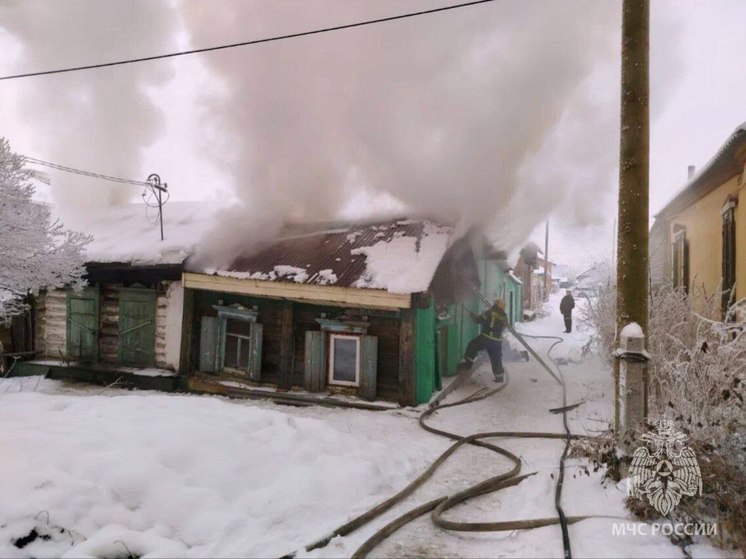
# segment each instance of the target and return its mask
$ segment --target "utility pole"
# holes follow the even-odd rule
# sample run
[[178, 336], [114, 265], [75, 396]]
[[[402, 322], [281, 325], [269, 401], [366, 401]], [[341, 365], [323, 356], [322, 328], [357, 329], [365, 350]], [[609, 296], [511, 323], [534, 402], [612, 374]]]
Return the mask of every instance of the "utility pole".
[[617, 219], [615, 215], [613, 222], [613, 226], [612, 233], [613, 233], [612, 240], [611, 263], [611, 273], [615, 273], [616, 256], [617, 244], [616, 240], [617, 228]]
[[[156, 196], [158, 207], [158, 219], [160, 226], [160, 233], [161, 241], [164, 241], [163, 218], [163, 192], [166, 192], [168, 187], [167, 183], [162, 183], [159, 175], [154, 173], [148, 176], [147, 183]], [[146, 195], [143, 192], [143, 197]]]
[[544, 276], [544, 289], [545, 299], [548, 299], [548, 294], [550, 290], [551, 280], [548, 284], [548, 278], [549, 256], [548, 252], [549, 240], [549, 220], [547, 220], [545, 227], [545, 249], [544, 253], [545, 257]]
[[[623, 8], [621, 66], [621, 124], [619, 178], [617, 253], [617, 332], [631, 322], [639, 323], [645, 336], [649, 335], [648, 328], [648, 235], [649, 191], [649, 0], [623, 0]], [[618, 360], [615, 367], [616, 419], [617, 433], [621, 424], [622, 430], [628, 430], [634, 426], [629, 424], [644, 421], [647, 416], [647, 367], [642, 367], [640, 374], [624, 375], [632, 359], [621, 364], [622, 374]]]

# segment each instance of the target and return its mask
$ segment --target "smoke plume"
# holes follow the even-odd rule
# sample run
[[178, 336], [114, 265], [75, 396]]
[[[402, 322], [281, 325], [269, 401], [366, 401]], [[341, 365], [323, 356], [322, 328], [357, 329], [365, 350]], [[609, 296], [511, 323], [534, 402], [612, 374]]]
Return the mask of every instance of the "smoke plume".
[[[74, 167], [143, 180], [140, 169], [142, 151], [162, 132], [163, 118], [150, 99], [149, 90], [171, 79], [171, 65], [167, 63], [140, 64], [20, 80], [16, 82], [2, 82], [6, 92], [13, 86], [16, 101], [12, 109], [28, 123], [29, 142], [37, 152], [27, 154]], [[122, 2], [103, 2], [96, 0], [38, 0], [34, 2], [3, 2], [0, 6], [0, 35], [5, 35], [5, 42], [14, 44], [18, 52], [11, 63], [3, 67], [4, 72], [26, 72], [97, 63], [167, 51], [174, 47], [177, 24], [173, 8], [164, 2], [137, 0]], [[134, 188], [55, 172], [53, 193], [63, 219], [75, 221], [95, 208], [125, 201], [138, 193]]]
[[[536, 223], [569, 194], [611, 178], [616, 148], [599, 159], [599, 151], [608, 147], [619, 113], [602, 104], [618, 91], [617, 86], [599, 88], [598, 70], [618, 56], [620, 3], [577, 0], [568, 2], [508, 0], [434, 15], [218, 53], [206, 60], [227, 86], [228, 94], [222, 102], [209, 105], [206, 125], [220, 131], [210, 143], [232, 171], [237, 194], [255, 220], [317, 220], [333, 218], [362, 191], [389, 195], [415, 213], [483, 226], [495, 241], [508, 247], [524, 240]], [[218, 12], [205, 2], [187, 1], [181, 7], [193, 47], [296, 32], [434, 7], [433, 1], [379, 2], [316, 0], [311, 10], [294, 1], [253, 2], [223, 1]], [[242, 232], [233, 225], [215, 232], [220, 239], [240, 238]], [[584, 177], [571, 175], [580, 164]]]
[[[11, 82], [17, 102], [11, 108], [28, 120], [37, 156], [81, 168], [140, 179], [144, 149], [169, 133], [159, 106], [165, 107], [172, 119], [187, 119], [178, 110], [201, 116], [200, 125], [187, 141], [194, 153], [208, 156], [218, 175], [226, 172], [241, 205], [216, 220], [218, 227], [202, 246], [203, 261], [219, 267], [271, 236], [287, 221], [317, 221], [382, 212], [429, 216], [466, 226], [480, 225], [502, 249], [512, 250], [526, 240], [532, 229], [553, 211], [574, 224], [594, 224], [605, 217], [598, 206], [611, 198], [618, 148], [620, 2], [590, 0], [503, 0], [493, 3], [386, 23], [184, 58]], [[13, 61], [7, 73], [86, 64], [292, 33], [446, 5], [432, 0], [316, 0], [311, 4], [294, 0], [148, 1], [42, 0], [0, 3], [0, 43], [15, 54], [0, 53], [0, 59]], [[136, 190], [58, 173], [54, 192], [65, 215], [95, 210], [94, 205], [123, 201]], [[184, 75], [188, 60], [198, 61], [209, 77]], [[176, 152], [170, 167], [189, 168], [190, 157]], [[183, 185], [183, 189], [210, 194], [216, 184]], [[186, 102], [192, 97], [200, 98], [199, 107]], [[173, 67], [183, 70], [172, 83]]]

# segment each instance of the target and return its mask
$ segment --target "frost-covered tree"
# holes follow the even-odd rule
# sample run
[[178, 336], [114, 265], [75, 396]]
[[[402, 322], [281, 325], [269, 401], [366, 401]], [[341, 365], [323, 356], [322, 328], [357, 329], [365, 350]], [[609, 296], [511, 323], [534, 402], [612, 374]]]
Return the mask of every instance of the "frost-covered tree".
[[9, 142], [4, 138], [0, 138], [0, 324], [26, 309], [25, 299], [30, 294], [36, 294], [41, 288], [70, 286], [74, 288], [83, 285], [84, 263], [84, 248], [91, 238], [83, 234], [66, 230], [60, 220], [53, 220], [48, 206], [31, 200], [35, 190], [30, 180], [32, 172], [24, 167], [24, 158], [11, 152]]

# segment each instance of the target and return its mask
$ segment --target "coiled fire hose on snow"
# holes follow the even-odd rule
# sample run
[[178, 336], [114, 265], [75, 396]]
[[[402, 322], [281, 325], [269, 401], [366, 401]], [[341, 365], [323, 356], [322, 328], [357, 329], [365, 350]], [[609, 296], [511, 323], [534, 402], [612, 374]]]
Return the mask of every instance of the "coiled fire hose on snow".
[[[466, 444], [485, 448], [506, 458], [512, 463], [512, 468], [505, 472], [482, 481], [456, 494], [443, 496], [425, 503], [403, 514], [380, 529], [363, 543], [351, 557], [364, 558], [388, 537], [410, 522], [429, 512], [433, 523], [437, 526], [447, 530], [473, 532], [508, 531], [530, 529], [559, 524], [562, 529], [564, 556], [569, 559], [571, 554], [568, 525], [590, 517], [588, 516], [567, 517], [561, 507], [561, 494], [564, 477], [564, 462], [569, 450], [570, 440], [589, 437], [570, 433], [567, 421], [567, 411], [566, 392], [559, 365], [552, 359], [558, 372], [563, 394], [563, 406], [557, 410], [563, 412], [564, 433], [499, 431], [478, 433], [464, 436], [429, 426], [426, 420], [439, 410], [471, 403], [487, 398], [505, 389], [509, 380], [508, 376], [503, 384], [491, 390], [484, 388], [457, 402], [433, 405], [419, 416], [419, 423], [426, 431], [455, 440], [453, 444], [447, 449], [419, 476], [399, 492], [376, 506], [339, 527], [323, 538], [307, 546], [305, 550], [310, 551], [324, 547], [335, 537], [348, 535], [391, 509], [402, 502], [434, 475], [444, 462]], [[443, 518], [446, 511], [473, 498], [516, 485], [536, 472], [521, 475], [521, 459], [507, 449], [483, 440], [495, 438], [524, 438], [561, 439], [565, 440], [555, 495], [555, 507], [558, 513], [558, 517], [523, 520], [480, 522], [458, 522]], [[536, 336], [524, 335], [531, 338], [556, 340], [547, 352], [551, 359], [551, 351], [563, 338], [552, 336]], [[295, 557], [296, 552], [292, 552], [283, 558]], [[532, 350], [543, 366], [549, 368]]]

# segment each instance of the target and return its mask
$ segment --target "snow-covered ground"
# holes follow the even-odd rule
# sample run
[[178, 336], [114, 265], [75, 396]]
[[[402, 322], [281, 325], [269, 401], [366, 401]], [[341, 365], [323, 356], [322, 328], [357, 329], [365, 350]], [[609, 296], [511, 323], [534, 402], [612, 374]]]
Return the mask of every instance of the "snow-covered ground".
[[[298, 549], [301, 557], [348, 557], [368, 535], [402, 512], [435, 497], [451, 493], [505, 470], [510, 464], [485, 449], [463, 447], [434, 477], [403, 504], [346, 538], [335, 538], [328, 547], [307, 554], [302, 548], [396, 492], [418, 475], [451, 442], [421, 430], [415, 421], [421, 410], [403, 409], [374, 412], [347, 409], [295, 408], [262, 402], [84, 387], [33, 377], [0, 381], [0, 557], [87, 557], [165, 556], [276, 557]], [[560, 386], [534, 362], [506, 364], [511, 379], [507, 389], [484, 401], [439, 412], [431, 423], [462, 434], [492, 430], [562, 431], [562, 418], [547, 411], [562, 404]], [[425, 516], [401, 530], [374, 551], [375, 556], [522, 557], [562, 557], [559, 526], [514, 533], [451, 533], [436, 529]], [[562, 441], [510, 440], [499, 442], [523, 459], [523, 472], [538, 472], [517, 486], [480, 498], [449, 512], [449, 518], [490, 521], [554, 516], [554, 487]], [[605, 430], [612, 412], [612, 386], [606, 366], [592, 358], [581, 361], [581, 349], [590, 334], [579, 326], [554, 353], [571, 361], [564, 367], [569, 403], [585, 402], [569, 414], [573, 432], [592, 433]], [[612, 536], [613, 518], [585, 520], [570, 527], [574, 557], [684, 557], [683, 552], [662, 536]], [[602, 483], [600, 472], [587, 474], [579, 462], [570, 460], [562, 502], [567, 515], [606, 515], [626, 517], [624, 487]], [[553, 335], [565, 329], [557, 310], [559, 299], [552, 297], [550, 316], [517, 327], [525, 333]], [[722, 556], [722, 552], [705, 544], [689, 550], [696, 556]], [[480, 368], [473, 382], [493, 387], [487, 367]], [[20, 549], [13, 544], [34, 531], [38, 537]], [[463, 387], [454, 397], [474, 392], [475, 385]], [[544, 351], [552, 342], [540, 341], [535, 346]]]

